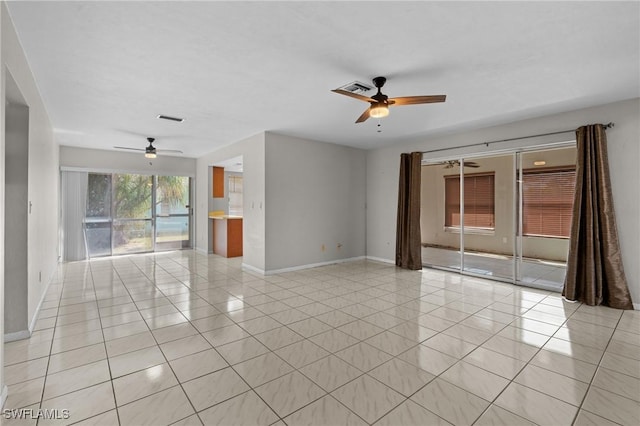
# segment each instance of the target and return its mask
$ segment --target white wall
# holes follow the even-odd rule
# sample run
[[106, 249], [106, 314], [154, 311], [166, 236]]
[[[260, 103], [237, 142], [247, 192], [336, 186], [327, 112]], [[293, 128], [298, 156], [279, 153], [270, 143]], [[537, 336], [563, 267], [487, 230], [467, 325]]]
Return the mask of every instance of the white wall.
[[237, 156], [243, 155], [243, 201], [244, 205], [243, 226], [243, 264], [256, 270], [264, 271], [265, 267], [265, 134], [261, 133], [222, 148], [197, 159], [196, 168], [196, 225], [195, 234], [196, 248], [202, 252], [208, 252], [211, 245], [209, 227], [208, 211], [211, 188], [211, 166]]
[[[5, 81], [6, 72], [10, 71], [29, 109], [29, 149], [28, 198], [34, 204], [28, 220], [28, 304], [29, 318], [31, 325], [50, 279], [56, 270], [58, 254], [59, 176], [58, 172], [59, 164], [58, 148], [54, 140], [52, 127], [27, 61], [16, 34], [4, 2], [0, 6], [0, 18], [1, 40], [0, 55], [2, 90], [0, 97], [2, 124], [0, 131], [1, 149], [0, 163], [3, 170], [5, 162], [4, 117], [6, 96]], [[4, 176], [1, 182], [0, 225], [4, 230]], [[0, 294], [4, 295], [4, 265], [0, 274]], [[0, 319], [4, 314], [4, 299], [0, 301]], [[0, 366], [3, 366], [3, 346], [0, 342]], [[0, 372], [0, 392], [3, 388], [4, 376]], [[4, 264], [4, 248], [0, 247], [1, 260]], [[3, 323], [0, 327], [0, 335], [4, 335]]]
[[[28, 218], [29, 188], [28, 184], [29, 110], [24, 104], [15, 102], [6, 102], [5, 107], [5, 156], [6, 160], [4, 169], [5, 181], [5, 219], [7, 226], [3, 228], [5, 246], [11, 248], [5, 252], [4, 262], [5, 284], [5, 293], [7, 300], [12, 301], [5, 306], [4, 318], [4, 327], [6, 335], [25, 336], [29, 326], [28, 291]], [[8, 94], [10, 89], [11, 77], [7, 74], [5, 86]], [[21, 95], [17, 94], [16, 99]]]
[[[5, 273], [4, 266], [5, 253], [4, 238], [0, 238], [0, 317], [2, 320], [0, 323], [0, 409], [4, 408], [4, 404], [7, 397], [8, 388], [5, 384], [4, 375], [4, 298], [5, 288], [4, 277]], [[0, 71], [0, 164], [4, 170], [5, 164], [5, 113], [6, 97], [5, 74], [4, 65]], [[0, 172], [0, 229], [4, 233], [5, 225], [5, 174]], [[4, 39], [4, 25], [2, 21], [7, 13], [6, 7], [3, 3], [0, 7], [0, 65], [3, 65], [3, 51], [2, 46]]]
[[[461, 146], [470, 144], [571, 129], [587, 124], [615, 122], [615, 127], [607, 131], [611, 177], [623, 261], [630, 290], [635, 304], [640, 303], [640, 223], [640, 166], [640, 98], [600, 106], [461, 133], [430, 137], [369, 151], [367, 157], [367, 256], [391, 260], [395, 259], [395, 240], [399, 157], [402, 152], [420, 151]], [[460, 149], [455, 153], [477, 153], [502, 147], [536, 145], [543, 140], [554, 141], [563, 140], [563, 135], [552, 137], [523, 140], [509, 144], [497, 144], [486, 147]], [[564, 134], [564, 140], [574, 138], [572, 134]]]
[[2, 63], [7, 69], [3, 68], [3, 82], [6, 71], [10, 72], [29, 108], [29, 148], [28, 197], [33, 206], [28, 222], [28, 307], [30, 324], [34, 317], [45, 290], [56, 269], [58, 256], [59, 175], [58, 171], [59, 163], [58, 147], [54, 140], [52, 127], [29, 66], [4, 3], [2, 3]]
[[266, 271], [271, 271], [363, 256], [365, 252], [366, 151], [333, 144], [302, 139], [266, 132]]
[[160, 154], [154, 159], [146, 159], [143, 152], [137, 153], [90, 149], [65, 146], [60, 146], [60, 167], [78, 168], [89, 171], [99, 171], [110, 172], [117, 171], [130, 173], [183, 176], [195, 177], [196, 169], [196, 159], [192, 158], [165, 156]]

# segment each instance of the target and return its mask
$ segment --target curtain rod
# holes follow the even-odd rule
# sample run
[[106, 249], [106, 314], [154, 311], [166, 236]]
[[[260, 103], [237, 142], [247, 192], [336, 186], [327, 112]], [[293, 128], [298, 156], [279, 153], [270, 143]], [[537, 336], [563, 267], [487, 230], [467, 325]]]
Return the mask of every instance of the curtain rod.
[[[426, 151], [422, 151], [422, 154], [444, 151], [448, 150], [461, 148], [465, 148], [484, 145], [488, 147], [490, 144], [506, 142], [531, 138], [554, 135], [572, 132], [575, 132], [575, 128], [570, 130], [568, 130], [546, 133], [526, 136], [483, 142], [452, 147], [430, 150]], [[604, 129], [608, 129], [614, 127], [615, 123], [611, 122], [603, 125]]]

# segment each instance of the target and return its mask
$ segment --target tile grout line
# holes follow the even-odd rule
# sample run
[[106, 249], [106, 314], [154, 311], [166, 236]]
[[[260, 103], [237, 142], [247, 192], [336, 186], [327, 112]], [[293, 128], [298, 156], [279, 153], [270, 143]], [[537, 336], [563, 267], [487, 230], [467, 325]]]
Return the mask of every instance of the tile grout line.
[[[178, 385], [170, 387], [169, 389], [179, 386], [193, 410], [193, 413], [197, 415], [198, 413], [180, 381], [177, 376], [174, 370], [169, 361], [164, 353], [161, 349], [159, 344], [153, 332], [145, 318], [143, 316], [143, 320], [148, 330], [155, 342], [158, 349], [164, 358], [167, 365], [176, 379]], [[143, 399], [161, 392], [168, 389], [165, 389], [149, 395], [147, 395], [134, 401], [132, 401], [122, 405], [124, 406]], [[149, 280], [156, 289], [166, 297], [160, 288], [157, 287], [154, 281]], [[140, 268], [140, 266], [134, 263], [140, 272], [142, 272], [145, 277], [149, 278], [145, 272]], [[154, 270], [157, 265], [154, 254], [153, 259], [153, 264]], [[132, 297], [132, 300], [139, 314], [140, 314], [140, 310], [135, 302]], [[131, 298], [131, 294], [128, 288], [125, 283], [124, 287]], [[116, 269], [116, 272], [122, 281], [122, 278]], [[189, 417], [194, 414], [191, 414], [187, 416], [186, 415], [185, 419]], [[138, 372], [136, 370], [135, 372], [131, 372], [131, 374]], [[178, 419], [177, 421], [184, 420], [182, 419]], [[162, 266], [158, 266], [163, 270]], [[117, 405], [116, 403], [116, 408], [118, 408]]]
[[[109, 356], [107, 349], [107, 342], [105, 338], [104, 332], [104, 328], [102, 325], [102, 317], [100, 314], [100, 308], [96, 294], [96, 305], [98, 312], [98, 318], [100, 323], [104, 349], [108, 368], [109, 372], [110, 382], [113, 398], [114, 405], [114, 409], [116, 413], [116, 417], [119, 426], [121, 425], [120, 415], [118, 409], [117, 411], [118, 404], [115, 392], [115, 388], [113, 380], [113, 374], [110, 361]], [[90, 261], [89, 260], [88, 265], [91, 274], [93, 287], [95, 293], [95, 283], [93, 279], [93, 269]], [[118, 272], [114, 271], [116, 274]], [[118, 277], [120, 279], [119, 274]]]
[[[47, 359], [47, 367], [45, 373], [42, 390], [41, 397], [38, 405], [41, 410], [43, 408], [44, 398], [49, 368], [52, 354], [53, 346], [55, 338], [56, 327], [58, 320], [60, 304], [62, 297], [64, 289], [64, 275], [63, 280], [62, 286], [60, 289], [60, 293], [58, 297], [58, 311], [56, 315], [56, 319], [54, 323], [53, 332], [51, 338], [51, 342], [49, 352]], [[39, 417], [36, 421], [36, 426], [40, 421]]]
[[[223, 275], [229, 277], [228, 279], [233, 280], [239, 282], [233, 286], [237, 285], [251, 289], [260, 294], [253, 294], [248, 297], [259, 296], [263, 296], [270, 297], [269, 292], [275, 290], [272, 288], [268, 290], [261, 287], [267, 286], [269, 287], [273, 285], [280, 288], [283, 291], [292, 291], [298, 294], [298, 296], [291, 296], [294, 297], [305, 297], [312, 302], [296, 307], [289, 306], [289, 310], [294, 310], [299, 311], [298, 308], [304, 306], [317, 304], [324, 305], [331, 309], [327, 312], [317, 313], [313, 315], [309, 314], [304, 311], [300, 311], [301, 312], [309, 316], [305, 319], [314, 319], [328, 325], [329, 329], [328, 330], [317, 333], [307, 336], [303, 335], [301, 340], [275, 349], [271, 349], [271, 348], [263, 344], [256, 336], [270, 331], [273, 329], [266, 330], [259, 333], [254, 334], [249, 332], [243, 328], [239, 325], [252, 319], [248, 319], [244, 321], [238, 322], [228, 315], [234, 311], [223, 311], [219, 313], [230, 319], [233, 324], [242, 328], [247, 334], [246, 338], [250, 337], [256, 339], [262, 345], [266, 347], [267, 351], [265, 354], [270, 353], [281, 359], [276, 352], [276, 351], [288, 346], [290, 346], [305, 340], [309, 340], [311, 344], [318, 345], [311, 340], [316, 335], [335, 330], [340, 331], [338, 328], [355, 321], [362, 321], [373, 326], [379, 326], [375, 323], [369, 323], [365, 318], [383, 313], [391, 315], [389, 311], [395, 308], [402, 307], [406, 309], [405, 306], [406, 305], [413, 301], [420, 300], [427, 295], [435, 293], [442, 291], [450, 291], [445, 287], [441, 287], [436, 290], [430, 292], [425, 294], [420, 292], [420, 296], [416, 296], [413, 294], [410, 296], [402, 296], [407, 298], [410, 300], [405, 300], [401, 303], [390, 307], [385, 307], [378, 304], [377, 307], [373, 308], [374, 312], [363, 316], [353, 316], [354, 320], [343, 324], [338, 325], [338, 327], [318, 319], [319, 316], [327, 314], [334, 312], [340, 312], [349, 315], [341, 309], [351, 306], [360, 305], [364, 307], [369, 307], [366, 302], [377, 300], [393, 303], [385, 299], [385, 297], [391, 297], [395, 294], [399, 294], [399, 292], [403, 290], [389, 291], [386, 290], [394, 285], [397, 290], [399, 288], [408, 290], [410, 287], [407, 285], [398, 286], [398, 281], [393, 281], [393, 280], [386, 282], [381, 280], [376, 282], [372, 288], [384, 287], [385, 294], [379, 294], [372, 296], [373, 293], [366, 294], [368, 297], [364, 299], [360, 298], [349, 300], [353, 303], [336, 308], [336, 305], [328, 304], [323, 303], [331, 299], [337, 298], [346, 294], [356, 294], [364, 289], [360, 288], [355, 289], [351, 288], [349, 289], [354, 290], [346, 293], [342, 293], [338, 295], [327, 290], [331, 289], [336, 288], [341, 285], [338, 281], [349, 279], [345, 277], [354, 277], [357, 273], [352, 273], [345, 275], [340, 273], [335, 275], [330, 279], [325, 279], [317, 281], [317, 282], [312, 279], [309, 281], [305, 278], [306, 283], [304, 282], [299, 282], [292, 278], [286, 278], [293, 280], [291, 282], [295, 282], [301, 285], [291, 286], [281, 286], [277, 284], [284, 281], [278, 281], [272, 282], [267, 280], [263, 278], [257, 277], [253, 280], [246, 281], [235, 279], [241, 277], [241, 273], [234, 273], [230, 274], [228, 272], [219, 272]], [[178, 287], [167, 287], [169, 288], [160, 287], [159, 288], [154, 279], [154, 281], [149, 280], [141, 266], [139, 262], [131, 261], [131, 265], [138, 269], [146, 277], [148, 282], [160, 292], [167, 301], [167, 304], [173, 306], [174, 309], [177, 309], [181, 316], [186, 317], [182, 310], [178, 309], [176, 305], [184, 302], [178, 302], [177, 300], [181, 294], [188, 294], [196, 296], [200, 299], [207, 303], [207, 306], [211, 306], [215, 309], [217, 309], [213, 304], [199, 295], [195, 288], [196, 287], [191, 287], [183, 282], [184, 277], [181, 274], [179, 269], [165, 269], [161, 263], [157, 262], [157, 258], [154, 255], [153, 261], [154, 265], [156, 265], [169, 275], [176, 280], [179, 285]], [[477, 314], [481, 311], [487, 309], [491, 309], [491, 305], [496, 302], [507, 298], [508, 295], [497, 299], [495, 298], [490, 298], [490, 303], [485, 303], [483, 307], [480, 305], [475, 305], [483, 308], [473, 313], [466, 312], [465, 310], [459, 310], [459, 311], [467, 315], [464, 318], [454, 321], [454, 323], [448, 327], [442, 330], [431, 336], [423, 341], [418, 342], [410, 348], [406, 350], [410, 350], [416, 346], [421, 345], [426, 341], [438, 335], [443, 335], [448, 336], [454, 339], [465, 341], [459, 337], [455, 336], [451, 336], [443, 333], [448, 329], [456, 326], [457, 325], [463, 325], [470, 328], [480, 330], [487, 332], [487, 330], [481, 327], [477, 327], [472, 325], [465, 324], [464, 321], [468, 320], [469, 318], [474, 317], [483, 318]], [[489, 321], [502, 324], [502, 328], [496, 332], [492, 330], [488, 332], [490, 335], [484, 342], [479, 344], [471, 343], [476, 346], [472, 351], [460, 358], [455, 355], [456, 361], [454, 364], [443, 371], [438, 375], [433, 378], [439, 377], [455, 365], [457, 364], [467, 356], [485, 343], [492, 338], [499, 335], [501, 331], [508, 327], [514, 326], [515, 328], [521, 328], [513, 324], [518, 318], [522, 318], [523, 312], [519, 315], [515, 315], [511, 322], [506, 324], [500, 321], [494, 321], [489, 318], [485, 318]], [[366, 341], [373, 337], [388, 331], [398, 336], [405, 337], [397, 333], [390, 331], [390, 329], [402, 324], [409, 323], [417, 323], [415, 318], [409, 318], [401, 316], [395, 318], [398, 318], [399, 323], [394, 325], [390, 327], [383, 327], [382, 326], [383, 330], [370, 336], [364, 339], [356, 338], [357, 342], [344, 348], [339, 349], [344, 350], [352, 346], [358, 345], [360, 343], [364, 343], [371, 344]], [[282, 311], [268, 313], [260, 311], [259, 307], [268, 304], [266, 303], [261, 303], [254, 305], [247, 304], [247, 307], [258, 310], [262, 315], [256, 318], [264, 317], [268, 317], [274, 320], [280, 324], [276, 329], [283, 327], [289, 330], [293, 333], [298, 333], [289, 327], [292, 324], [303, 321], [303, 320], [296, 321], [285, 324], [275, 319], [272, 315], [282, 312], [286, 311], [286, 309]], [[460, 294], [459, 298], [455, 300], [447, 301], [444, 299], [442, 304], [436, 303], [438, 306], [430, 311], [429, 312], [440, 308], [441, 307], [448, 307], [447, 305], [460, 301], [463, 303], [470, 303], [462, 301], [465, 298], [471, 298], [478, 297], [472, 293], [474, 292], [467, 293], [456, 291], [455, 290], [452, 292]], [[522, 371], [524, 369], [531, 365], [532, 359], [544, 348], [544, 344], [541, 346], [539, 346], [535, 354], [526, 361], [523, 366], [515, 376], [509, 382], [505, 387], [503, 391], [509, 386]], [[58, 311], [56, 315], [56, 319], [55, 324], [53, 328], [54, 336], [52, 336], [51, 341], [47, 363], [47, 372], [45, 375], [45, 381], [48, 374], [49, 366], [52, 348], [53, 344], [54, 344], [56, 328], [58, 327], [58, 320], [60, 316]], [[164, 357], [166, 362], [169, 363], [168, 359], [162, 350], [160, 349], [160, 345], [154, 335], [147, 321], [148, 319], [152, 319], [153, 317], [148, 318], [142, 317], [143, 320], [147, 326], [147, 330], [151, 333], [154, 338], [155, 346], [159, 348]], [[215, 346], [204, 337], [203, 333], [205, 333], [198, 328], [193, 326], [192, 321], [187, 317], [187, 323], [191, 324], [194, 328], [197, 335], [206, 340], [211, 347], [213, 349], [221, 356]], [[220, 285], [216, 287], [220, 290], [228, 293], [236, 299], [242, 299], [242, 297], [237, 295], [239, 291], [230, 292], [228, 291], [231, 287], [227, 285]], [[370, 376], [369, 372], [378, 367], [376, 366], [368, 372], [365, 372], [359, 375], [355, 378], [348, 382], [340, 386], [343, 386], [365, 375], [372, 378], [388, 388], [394, 389], [374, 377]], [[576, 308], [568, 317], [563, 320], [563, 325], [557, 326], [557, 328], [553, 335], [549, 336], [545, 334], [547, 343], [554, 336], [561, 327], [567, 323], [568, 319], [578, 311]], [[131, 296], [129, 289], [123, 282], [123, 286], [126, 290], [131, 300], [129, 303], [134, 303], [132, 304], [136, 307], [136, 311], [139, 315], [141, 311]], [[600, 364], [603, 358], [606, 353], [606, 349], [609, 345], [613, 338], [613, 333], [609, 338], [598, 363], [597, 367], [600, 368]], [[555, 306], [542, 303], [552, 294], [548, 293], [546, 297], [537, 301], [531, 308], [527, 309], [530, 310], [536, 306], [540, 305], [551, 306]], [[165, 291], [171, 291], [175, 288], [179, 288], [181, 286], [188, 288], [184, 293], [165, 293]], [[298, 372], [304, 375], [300, 370], [308, 365], [307, 364], [298, 368], [295, 367], [285, 360], [282, 361], [293, 369], [292, 372]], [[191, 271], [192, 267], [186, 266], [179, 262], [174, 259], [168, 259], [167, 262], [171, 261], [175, 263], [181, 268]], [[255, 388], [251, 386], [245, 381], [243, 377], [238, 374], [233, 365], [230, 365], [230, 368], [246, 383], [250, 390], [253, 390], [255, 393]], [[330, 356], [335, 356], [335, 352], [327, 351], [328, 354], [323, 356], [320, 358], [315, 360], [311, 363], [317, 362]], [[310, 286], [310, 290], [303, 293], [298, 293], [293, 289]], [[106, 341], [104, 338], [104, 328], [102, 328], [102, 317], [100, 314], [98, 317], [101, 327], [103, 339], [102, 341], [103, 345], [106, 345]], [[363, 285], [365, 278], [361, 278], [357, 280], [348, 280], [356, 284]], [[63, 294], [64, 294], [63, 289], [61, 289], [58, 299], [58, 309], [59, 309]], [[291, 414], [303, 409], [307, 406], [313, 403], [319, 399], [316, 399], [299, 408]], [[329, 392], [323, 390], [324, 394], [319, 398], [323, 398], [328, 395], [332, 397], [335, 401], [335, 397]], [[382, 364], [389, 362], [394, 359], [398, 358], [399, 355], [388, 354], [392, 357]], [[622, 317], [620, 315], [616, 323], [616, 327], [612, 329], [615, 331], [620, 322]], [[211, 406], [214, 406], [229, 400], [230, 399], [235, 397], [234, 395], [228, 399], [223, 401], [218, 402]], [[199, 273], [192, 272], [191, 274], [196, 276], [201, 277], [206, 280], [208, 278], [197, 274]], [[462, 290], [465, 283], [459, 283], [460, 287], [456, 287], [456, 290]], [[538, 311], [547, 315], [553, 315], [553, 313], [550, 313], [544, 310]], [[96, 296], [95, 302], [98, 306], [98, 312], [100, 312], [99, 301]], [[112, 264], [112, 269], [118, 274], [118, 270], [115, 265]], [[520, 344], [527, 344], [523, 342], [515, 339], [513, 339], [514, 342]], [[196, 259], [195, 264], [198, 265], [204, 265], [204, 262], [198, 262]], [[257, 282], [263, 283], [259, 286], [255, 286], [251, 284]], [[114, 400], [115, 398], [115, 391], [113, 387], [113, 378], [111, 378], [112, 384], [112, 390], [114, 393]], [[111, 326], [115, 327], [128, 324], [129, 323], [124, 323]], [[450, 356], [447, 352], [442, 352], [437, 349], [431, 348], [437, 351]], [[379, 347], [374, 345], [377, 350], [381, 350], [383, 352], [387, 352]], [[451, 386], [455, 386], [467, 392], [470, 392], [454, 384]], [[280, 376], [265, 383], [265, 384], [275, 380], [283, 376]], [[248, 361], [256, 357], [252, 357], [242, 361], [243, 362]], [[278, 413], [277, 416], [280, 420], [285, 421]], [[596, 375], [595, 374], [590, 378], [592, 383]], [[506, 339], [511, 340], [508, 336], [500, 336]], [[421, 387], [418, 391], [429, 384], [431, 381]], [[193, 355], [200, 352], [196, 352], [183, 357]], [[499, 397], [502, 392], [499, 393], [493, 401]], [[411, 397], [407, 397], [401, 404], [402, 404]], [[458, 311], [455, 307], [449, 307], [449, 309], [453, 309]], [[409, 280], [403, 280], [404, 283], [409, 283]], [[95, 287], [95, 283], [92, 283], [94, 287], [94, 293], [96, 292]], [[182, 336], [181, 338], [170, 340], [173, 341], [178, 340], [183, 338]], [[235, 341], [224, 343], [229, 344], [239, 340], [234, 340]], [[582, 406], [582, 402], [579, 408], [578, 406], [578, 413]], [[398, 406], [394, 406], [390, 411], [394, 410]], [[306, 296], [308, 295], [313, 295], [311, 299]], [[206, 332], [216, 330], [221, 327], [219, 327]], [[550, 370], [546, 370], [553, 373], [560, 374]], [[166, 327], [170, 327], [178, 324], [173, 324]], [[588, 390], [591, 389], [591, 384], [590, 382]], [[586, 392], [584, 397], [583, 395], [583, 403], [586, 396]], [[549, 396], [557, 400], [562, 401], [557, 398]], [[347, 406], [346, 409], [353, 413]], [[210, 317], [197, 318], [202, 319], [209, 318]], [[172, 372], [175, 377], [175, 373], [172, 368]], [[591, 323], [585, 321], [586, 325]], [[322, 350], [326, 350], [325, 348], [321, 346]], [[43, 392], [44, 394], [44, 390], [46, 383], [43, 387]], [[143, 300], [153, 300], [151, 299], [140, 299]], [[81, 322], [86, 322], [90, 320], [80, 321]], [[72, 325], [76, 323], [71, 323], [67, 325]], [[125, 338], [130, 336], [124, 336], [121, 338]], [[383, 417], [389, 413], [387, 413], [380, 417]], [[72, 303], [67, 306], [75, 305]], [[268, 407], [270, 406], [263, 400]], [[180, 274], [180, 275], [174, 275], [174, 273]], [[359, 270], [359, 274], [360, 273], [364, 272]], [[324, 275], [332, 275], [327, 273]], [[64, 289], [64, 281], [62, 285]], [[330, 293], [331, 297], [327, 297]], [[534, 319], [535, 321], [539, 321], [538, 319]], [[580, 321], [580, 319], [576, 319], [576, 321]], [[263, 355], [263, 354], [256, 356], [258, 357]], [[43, 395], [41, 397], [41, 403], [42, 401]], [[219, 270], [223, 268], [218, 267]], [[487, 350], [492, 351], [491, 348]], [[535, 390], [539, 393], [541, 391]], [[195, 407], [193, 407], [196, 414]], [[222, 359], [226, 360], [223, 356]], [[338, 402], [343, 405], [339, 400]], [[354, 414], [359, 417], [355, 412]], [[328, 286], [324, 285], [328, 283]], [[141, 286], [136, 288], [142, 288]], [[257, 288], [261, 288], [258, 291]], [[139, 292], [143, 294], [143, 291]], [[195, 322], [198, 319], [194, 319]], [[534, 333], [537, 331], [531, 331]], [[479, 367], [479, 368], [483, 369], [485, 368]], [[183, 392], [186, 394], [183, 388]], [[142, 398], [146, 398], [148, 395]], [[227, 270], [226, 267], [223, 269]], [[182, 385], [179, 381], [177, 382]], [[264, 385], [262, 384], [257, 387]], [[64, 351], [60, 353], [67, 352]], [[111, 365], [108, 363], [109, 367]], [[134, 374], [134, 372], [129, 374]], [[257, 395], [261, 398], [259, 394]], [[164, 343], [171, 342], [169, 341]], [[407, 351], [401, 352], [403, 353]], [[197, 378], [193, 378], [192, 380]], [[276, 411], [272, 409], [274, 412]], [[75, 296], [71, 297], [74, 298]], [[110, 374], [111, 376], [111, 369]]]
[[[599, 415], [583, 408], [586, 399], [593, 385], [593, 381], [600, 370], [602, 361], [607, 352], [606, 351], [610, 344], [613, 339], [613, 336], [622, 318], [623, 313], [622, 312], [616, 323], [616, 326], [610, 336], [599, 360], [595, 371], [588, 385], [588, 387], [584, 395], [581, 400], [580, 404], [576, 413], [573, 420], [572, 425], [576, 421], [581, 409], [591, 413], [595, 415]], [[606, 419], [611, 421], [611, 419]]]

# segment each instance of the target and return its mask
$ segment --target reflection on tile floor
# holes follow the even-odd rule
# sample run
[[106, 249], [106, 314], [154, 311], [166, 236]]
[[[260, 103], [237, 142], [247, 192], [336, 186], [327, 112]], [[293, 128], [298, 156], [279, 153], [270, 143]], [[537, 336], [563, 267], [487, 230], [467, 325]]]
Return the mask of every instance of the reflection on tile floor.
[[[437, 270], [409, 271], [370, 261], [359, 261], [264, 277], [241, 271], [241, 260], [184, 251], [103, 259], [61, 265], [45, 299], [32, 339], [5, 344], [5, 377], [10, 389], [5, 409], [69, 409], [69, 420], [39, 420], [37, 424], [162, 425], [166, 424], [281, 425], [327, 424], [332, 425], [491, 425], [572, 425], [640, 424], [640, 313], [564, 302], [558, 293], [529, 289]], [[36, 424], [36, 420], [3, 420], [3, 425]]]
[[[552, 290], [561, 291], [566, 273], [566, 263], [554, 261], [547, 261], [540, 259], [530, 259], [526, 258], [522, 261], [520, 281], [524, 284]], [[464, 271], [474, 274], [509, 279], [513, 278], [513, 258], [510, 256], [487, 253], [473, 252], [465, 252], [465, 260]], [[443, 267], [460, 270], [460, 251], [458, 250], [430, 247], [422, 247], [422, 264], [437, 267]]]

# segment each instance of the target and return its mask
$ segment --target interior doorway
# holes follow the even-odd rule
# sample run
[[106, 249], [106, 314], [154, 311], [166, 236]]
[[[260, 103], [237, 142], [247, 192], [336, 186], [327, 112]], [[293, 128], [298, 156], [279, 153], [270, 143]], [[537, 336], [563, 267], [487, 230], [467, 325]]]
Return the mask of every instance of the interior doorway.
[[558, 291], [562, 289], [566, 268], [575, 176], [575, 161], [576, 151], [573, 143], [561, 147], [521, 150], [481, 156], [446, 158], [423, 161], [422, 172], [422, 202], [421, 219], [423, 264], [428, 267], [440, 268], [543, 289]]

